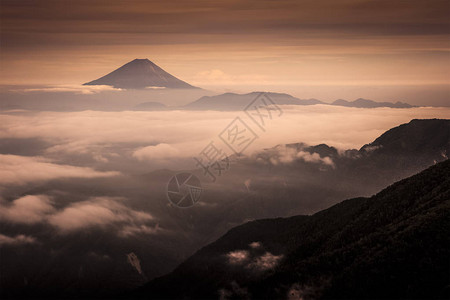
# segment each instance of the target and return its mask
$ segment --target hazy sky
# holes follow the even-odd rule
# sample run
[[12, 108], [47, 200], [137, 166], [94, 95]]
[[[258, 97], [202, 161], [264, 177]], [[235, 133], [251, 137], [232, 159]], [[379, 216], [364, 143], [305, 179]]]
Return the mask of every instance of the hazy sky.
[[244, 86], [387, 86], [447, 85], [449, 81], [449, 16], [450, 2], [437, 0], [425, 1], [346, 0], [266, 1], [262, 0], [232, 1], [191, 0], [187, 1], [49, 1], [1, 0], [1, 84], [79, 84], [99, 77], [135, 58], [148, 58], [179, 78], [199, 86], [236, 90]]

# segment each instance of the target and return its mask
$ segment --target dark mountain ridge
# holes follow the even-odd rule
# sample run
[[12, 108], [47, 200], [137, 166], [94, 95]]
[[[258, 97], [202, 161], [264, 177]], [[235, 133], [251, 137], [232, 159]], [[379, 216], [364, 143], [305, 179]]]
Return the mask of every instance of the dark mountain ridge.
[[358, 198], [347, 200], [311, 216], [301, 216], [253, 221], [232, 229], [217, 241], [201, 249], [168, 275], [156, 279], [137, 291], [134, 297], [148, 297], [166, 299], [211, 299], [218, 298], [281, 299], [402, 298], [442, 298], [448, 290], [448, 260], [450, 250], [447, 246], [450, 242], [450, 161], [446, 160], [416, 175], [398, 182], [369, 198]]
[[430, 149], [442, 149], [442, 155], [446, 157], [450, 150], [450, 124], [449, 120], [435, 119], [428, 120], [422, 119], [414, 119], [407, 123], [393, 128], [384, 133], [373, 142], [362, 147], [359, 151], [366, 152], [371, 152], [397, 154], [402, 152], [415, 153], [427, 153], [433, 150]]
[[[311, 154], [318, 155], [322, 158], [329, 158], [333, 163], [334, 169], [329, 169], [327, 173], [332, 173], [336, 176], [344, 176], [358, 182], [363, 180], [368, 187], [377, 181], [383, 184], [376, 190], [399, 179], [407, 177], [436, 163], [447, 159], [450, 152], [450, 120], [442, 119], [414, 119], [409, 122], [388, 130], [372, 142], [363, 146], [359, 150], [351, 149], [340, 151], [334, 147], [324, 144], [311, 146], [303, 143], [286, 144], [285, 147], [293, 150], [294, 163], [291, 164], [292, 168], [304, 168], [294, 162], [302, 159], [296, 157], [295, 154], [303, 151]], [[255, 158], [269, 161], [277, 153], [276, 148], [284, 145], [279, 145], [273, 148], [267, 149], [257, 154]]]
[[[194, 110], [217, 110], [221, 111], [238, 110], [242, 110], [256, 98], [256, 97], [263, 92], [254, 92], [245, 94], [228, 93], [212, 96], [205, 96], [182, 107], [183, 109]], [[280, 105], [310, 105], [323, 104], [337, 106], [341, 106], [361, 108], [375, 108], [379, 107], [400, 108], [412, 108], [413, 106], [406, 103], [398, 102], [394, 103], [388, 102], [378, 102], [360, 98], [351, 102], [341, 99], [337, 100], [330, 104], [316, 99], [300, 99], [285, 93], [280, 93], [266, 92], [265, 94], [277, 104]]]
[[330, 105], [341, 106], [351, 107], [364, 108], [375, 108], [380, 107], [401, 108], [410, 108], [415, 107], [407, 103], [405, 103], [398, 101], [394, 103], [390, 102], [377, 102], [375, 101], [362, 98], [359, 98], [353, 101], [349, 101], [341, 99], [335, 101]]
[[[245, 94], [227, 93], [214, 96], [205, 96], [195, 101], [184, 106], [183, 109], [194, 110], [242, 110], [256, 98], [256, 97], [263, 92], [253, 92]], [[305, 105], [324, 104], [324, 102], [314, 99], [299, 99], [288, 94], [268, 92], [266, 93], [277, 105]]]

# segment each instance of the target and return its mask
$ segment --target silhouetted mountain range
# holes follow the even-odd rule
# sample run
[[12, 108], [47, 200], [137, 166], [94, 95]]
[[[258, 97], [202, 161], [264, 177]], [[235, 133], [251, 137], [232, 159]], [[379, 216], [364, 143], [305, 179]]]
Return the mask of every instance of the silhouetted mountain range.
[[139, 298], [178, 299], [320, 299], [391, 298], [444, 298], [448, 290], [448, 264], [450, 237], [449, 201], [450, 197], [450, 161], [446, 160], [416, 175], [396, 183], [371, 197], [350, 199], [310, 216], [301, 216], [253, 221], [234, 228], [215, 242], [201, 249], [168, 275], [155, 279], [131, 296]]
[[[227, 93], [214, 96], [205, 96], [195, 101], [184, 106], [183, 109], [196, 110], [242, 110], [254, 100], [261, 92], [254, 92], [246, 94]], [[265, 93], [277, 104], [282, 105], [305, 105], [324, 104], [324, 102], [314, 99], [307, 99], [305, 100], [296, 98], [288, 94], [282, 93], [275, 93], [269, 92]]]
[[330, 105], [341, 106], [351, 107], [364, 108], [375, 108], [380, 107], [401, 108], [409, 108], [414, 107], [411, 105], [406, 103], [400, 102], [399, 101], [395, 103], [387, 102], [378, 102], [371, 100], [360, 98], [353, 101], [349, 101], [341, 99], [335, 101]]
[[431, 152], [439, 148], [445, 156], [445, 159], [450, 152], [450, 120], [444, 120], [435, 119], [431, 120], [421, 120], [415, 119], [410, 122], [391, 129], [384, 133], [373, 142], [362, 147], [360, 151], [369, 152], [373, 152], [379, 155], [396, 155], [408, 153], [409, 154], [419, 154], [423, 155]]
[[350, 164], [354, 169], [356, 165], [365, 166], [371, 166], [378, 172], [382, 169], [386, 170], [391, 168], [406, 169], [413, 165], [422, 169], [426, 168], [436, 162], [448, 158], [450, 151], [450, 120], [438, 119], [413, 119], [408, 123], [400, 125], [389, 130], [384, 133], [372, 142], [363, 146], [360, 150], [350, 149], [343, 152], [331, 146], [324, 144], [309, 146], [303, 143], [296, 143], [284, 145], [288, 148], [294, 149], [297, 151], [306, 151], [312, 154], [317, 153], [321, 157], [329, 157], [339, 167], [348, 168]]
[[160, 88], [183, 89], [193, 89], [197, 88], [179, 79], [168, 73], [152, 62], [147, 59], [135, 59], [112, 72], [96, 80], [83, 84], [86, 85], [105, 85], [112, 86], [116, 88], [131, 89]]
[[[204, 96], [195, 101], [180, 107], [167, 107], [170, 109], [201, 110], [232, 111], [243, 110], [255, 99], [262, 93], [260, 92], [254, 92], [245, 94], [228, 93], [212, 96]], [[406, 103], [398, 102], [394, 103], [386, 102], [377, 102], [360, 98], [352, 102], [340, 99], [330, 104], [316, 99], [300, 99], [285, 93], [279, 93], [267, 92], [266, 95], [278, 105], [312, 105], [321, 104], [337, 106], [342, 106], [360, 108], [375, 108], [379, 107], [400, 108], [412, 108], [413, 106]], [[148, 111], [155, 110], [154, 106], [149, 106]]]

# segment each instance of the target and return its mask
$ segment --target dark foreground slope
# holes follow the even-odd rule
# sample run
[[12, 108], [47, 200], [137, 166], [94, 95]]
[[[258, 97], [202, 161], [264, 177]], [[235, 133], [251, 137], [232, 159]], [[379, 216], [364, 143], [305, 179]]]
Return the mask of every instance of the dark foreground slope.
[[297, 299], [376, 298], [445, 298], [449, 286], [450, 228], [450, 161], [446, 160], [414, 176], [398, 182], [369, 198], [357, 198], [344, 201], [314, 215], [253, 221], [234, 228], [217, 241], [203, 248], [168, 275], [154, 280], [130, 296], [148, 298], [198, 299], [203, 298]]

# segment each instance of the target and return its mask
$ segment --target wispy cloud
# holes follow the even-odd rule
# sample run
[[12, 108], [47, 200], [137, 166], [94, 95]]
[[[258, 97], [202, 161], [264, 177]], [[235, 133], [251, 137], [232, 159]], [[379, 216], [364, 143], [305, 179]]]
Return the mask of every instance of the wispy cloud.
[[13, 237], [8, 236], [6, 235], [0, 234], [0, 246], [5, 245], [16, 245], [31, 244], [36, 243], [36, 239], [33, 237], [25, 235], [17, 235]]
[[267, 252], [262, 255], [255, 258], [254, 259], [247, 267], [253, 269], [260, 271], [264, 271], [272, 269], [277, 266], [277, 265], [282, 258], [284, 256], [280, 255], [274, 255], [269, 252]]
[[6, 155], [0, 154], [0, 163], [2, 167], [0, 169], [0, 185], [18, 185], [38, 181], [46, 181], [61, 178], [93, 178], [117, 176], [120, 173], [111, 171], [105, 172], [96, 171], [87, 167], [78, 167], [69, 165], [57, 164], [50, 162], [49, 160], [42, 157], [29, 157], [13, 155]]
[[103, 85], [91, 85], [93, 86], [88, 85], [84, 86], [85, 85], [54, 85], [56, 86], [51, 86], [36, 88], [13, 89], [12, 91], [29, 93], [36, 92], [52, 92], [57, 93], [57, 92], [61, 93], [65, 92], [69, 93], [82, 94], [87, 95], [100, 93], [106, 91], [121, 91], [121, 89], [109, 86]]
[[116, 223], [133, 224], [134, 222], [141, 223], [154, 219], [151, 215], [145, 212], [137, 211], [127, 207], [117, 199], [105, 197], [96, 197], [85, 201], [75, 203], [48, 217], [48, 222], [59, 229], [63, 232], [69, 232], [85, 228], [96, 227], [100, 227]]
[[166, 159], [174, 157], [178, 157], [182, 156], [182, 152], [176, 148], [170, 145], [163, 143], [161, 143], [155, 146], [151, 146], [143, 147], [138, 149], [133, 152], [132, 156], [140, 160], [153, 160]]
[[270, 81], [268, 76], [264, 74], [260, 74], [256, 73], [252, 74], [238, 74], [234, 75], [226, 73], [219, 69], [212, 69], [199, 72], [193, 77], [192, 83], [200, 86], [207, 85], [239, 85], [268, 84]]
[[243, 264], [245, 262], [249, 259], [249, 252], [245, 250], [236, 250], [230, 252], [226, 255], [230, 264], [237, 265]]
[[[0, 138], [20, 139], [33, 138], [41, 139], [51, 143], [43, 155], [58, 158], [74, 154], [90, 155], [97, 161], [104, 161], [113, 155], [127, 155], [134, 160], [150, 161], [154, 164], [159, 158], [163, 158], [167, 164], [169, 156], [190, 157], [197, 154], [233, 120], [239, 112], [215, 112], [191, 111], [137, 112], [130, 111], [116, 112], [82, 111], [84, 112], [51, 112], [29, 113], [20, 115], [4, 114], [0, 115], [2, 122], [0, 126]], [[415, 118], [446, 118], [450, 113], [450, 108], [424, 108], [401, 109], [379, 108], [369, 110], [321, 105], [313, 106], [283, 106], [284, 115], [270, 124], [265, 132], [249, 148], [247, 154], [279, 144], [303, 142], [312, 145], [323, 143], [343, 149], [358, 148], [374, 139], [387, 130], [402, 123], [406, 123]], [[40, 159], [20, 158], [25, 164], [33, 165], [34, 161], [41, 164], [47, 163]], [[281, 161], [293, 159], [290, 152], [280, 155]], [[310, 160], [318, 160], [318, 157], [311, 157], [303, 153], [299, 159]], [[122, 147], [126, 147], [124, 153], [112, 153]], [[20, 159], [11, 157], [11, 161]], [[243, 119], [251, 124], [248, 119]], [[128, 149], [134, 145], [134, 149]], [[225, 152], [227, 147], [223, 145]], [[332, 162], [322, 161], [328, 164]]]
[[144, 234], [145, 235], [150, 235], [158, 233], [162, 230], [159, 226], [159, 223], [154, 226], [149, 226], [144, 224], [138, 225], [133, 224], [135, 225], [128, 225], [123, 227], [119, 232], [119, 236], [123, 237], [127, 237]]
[[28, 195], [17, 199], [13, 201], [9, 205], [5, 200], [0, 201], [0, 215], [1, 219], [8, 222], [29, 224], [38, 223], [44, 221], [47, 215], [55, 211], [51, 200], [48, 196], [44, 195]]
[[[304, 150], [286, 146], [287, 145], [279, 145], [275, 147], [254, 154], [253, 157], [257, 162], [261, 162], [274, 165], [285, 164], [290, 164], [296, 160], [300, 160], [306, 162], [323, 164], [329, 166], [334, 167], [334, 163], [331, 157], [326, 156], [322, 157], [317, 153], [311, 153]], [[303, 149], [307, 146], [305, 145]]]
[[64, 234], [80, 230], [92, 228], [104, 228], [111, 225], [115, 225], [119, 236], [124, 237], [140, 234], [154, 234], [161, 231], [159, 225], [151, 226], [147, 223], [155, 221], [153, 216], [146, 212], [130, 208], [126, 206], [125, 199], [110, 197], [92, 197], [87, 200], [73, 203], [59, 209], [51, 198], [45, 195], [28, 195], [14, 200], [10, 203], [3, 199], [0, 202], [0, 221], [15, 224], [48, 224], [54, 226], [60, 233]]
[[258, 272], [266, 271], [272, 269], [277, 266], [280, 261], [283, 257], [283, 255], [275, 255], [267, 251], [263, 251], [264, 248], [262, 242], [253, 242], [248, 245], [249, 246], [249, 250], [237, 250], [231, 251], [226, 254], [227, 262], [231, 265], [237, 266], [241, 266], [246, 269]]

